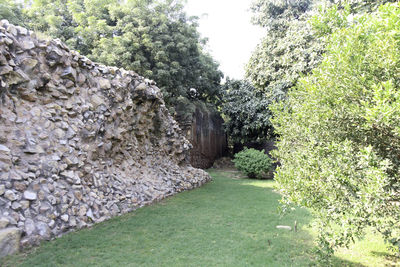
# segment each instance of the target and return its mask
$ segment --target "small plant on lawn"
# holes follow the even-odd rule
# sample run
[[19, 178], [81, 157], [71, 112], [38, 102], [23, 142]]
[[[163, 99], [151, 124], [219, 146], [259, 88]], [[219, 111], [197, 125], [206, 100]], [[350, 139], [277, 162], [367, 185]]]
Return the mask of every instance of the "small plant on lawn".
[[252, 148], [250, 149], [245, 148], [244, 150], [240, 152], [235, 154], [233, 162], [235, 163], [235, 167], [239, 170], [243, 172], [250, 178], [254, 178], [261, 179], [265, 178], [267, 173], [271, 170], [272, 165], [272, 161], [269, 156], [264, 153], [264, 150], [260, 151]]

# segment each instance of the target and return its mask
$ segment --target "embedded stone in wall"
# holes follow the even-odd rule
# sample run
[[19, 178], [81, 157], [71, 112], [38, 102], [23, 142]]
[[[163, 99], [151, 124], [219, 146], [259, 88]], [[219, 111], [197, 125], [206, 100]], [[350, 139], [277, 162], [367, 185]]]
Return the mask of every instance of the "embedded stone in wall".
[[19, 251], [20, 239], [20, 231], [17, 227], [13, 227], [11, 228], [1, 229], [0, 232], [0, 258], [8, 255], [13, 254]]

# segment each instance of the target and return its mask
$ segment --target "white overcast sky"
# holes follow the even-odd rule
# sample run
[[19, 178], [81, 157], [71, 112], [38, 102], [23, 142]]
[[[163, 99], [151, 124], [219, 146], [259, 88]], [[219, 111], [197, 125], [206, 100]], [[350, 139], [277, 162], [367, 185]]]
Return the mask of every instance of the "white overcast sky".
[[239, 79], [244, 77], [244, 67], [250, 57], [251, 53], [264, 35], [264, 31], [262, 28], [252, 25], [250, 21], [251, 15], [249, 8], [252, 0], [188, 0], [185, 9], [188, 15], [197, 16], [200, 18], [199, 23], [200, 24], [199, 31], [203, 37], [209, 37], [208, 49], [215, 60], [220, 63], [220, 68], [226, 76], [233, 78]]

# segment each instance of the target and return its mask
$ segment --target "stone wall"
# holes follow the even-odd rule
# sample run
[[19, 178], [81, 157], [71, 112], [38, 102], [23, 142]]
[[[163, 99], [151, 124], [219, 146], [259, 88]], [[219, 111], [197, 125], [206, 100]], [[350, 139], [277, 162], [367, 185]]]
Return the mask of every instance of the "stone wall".
[[69, 49], [58, 40], [39, 40], [34, 33], [23, 28], [14, 26], [3, 20], [0, 24], [0, 252], [0, 257], [18, 250], [18, 245], [29, 246], [45, 239], [50, 239], [73, 229], [82, 228], [182, 191], [202, 185], [211, 178], [204, 171], [191, 167], [188, 163], [188, 151], [190, 144], [166, 109], [160, 91], [153, 81], [149, 81], [133, 72], [97, 64]]
[[214, 112], [203, 110], [197, 107], [196, 110], [192, 117], [192, 121], [184, 123], [183, 127], [185, 130], [186, 136], [190, 141], [193, 147], [190, 151], [190, 162], [193, 167], [205, 169], [212, 167], [215, 160], [226, 155], [227, 153], [227, 137], [223, 127], [224, 122], [220, 115]]

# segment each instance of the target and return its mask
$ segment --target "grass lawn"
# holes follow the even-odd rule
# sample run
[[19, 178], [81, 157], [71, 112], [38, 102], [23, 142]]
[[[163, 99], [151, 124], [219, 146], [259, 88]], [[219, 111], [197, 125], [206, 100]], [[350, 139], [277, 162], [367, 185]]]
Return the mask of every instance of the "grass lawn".
[[[279, 195], [273, 192], [273, 181], [262, 181], [243, 179], [237, 179], [237, 173], [225, 171], [209, 170], [214, 180], [202, 187], [195, 190], [178, 194], [157, 204], [139, 209], [135, 212], [118, 217], [90, 228], [69, 234], [49, 242], [43, 242], [40, 247], [0, 260], [0, 266], [308, 266], [313, 265], [312, 242], [312, 230], [307, 226], [311, 219], [307, 210], [298, 210], [282, 218], [277, 212]], [[370, 236], [372, 241], [363, 241], [350, 250], [341, 250], [334, 259], [335, 266], [384, 266], [388, 264], [395, 265], [390, 259], [381, 240], [376, 240], [376, 236]], [[298, 223], [299, 232], [276, 229], [277, 224], [293, 226], [295, 219]]]

